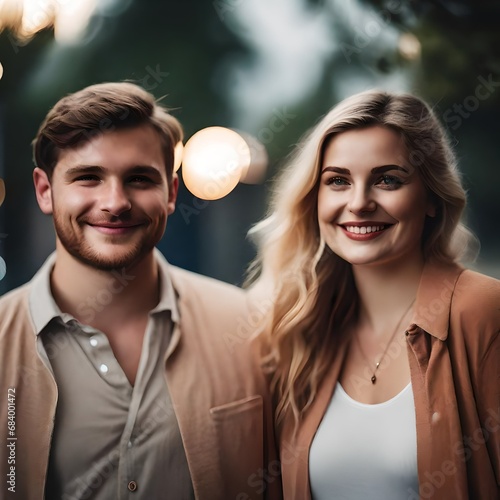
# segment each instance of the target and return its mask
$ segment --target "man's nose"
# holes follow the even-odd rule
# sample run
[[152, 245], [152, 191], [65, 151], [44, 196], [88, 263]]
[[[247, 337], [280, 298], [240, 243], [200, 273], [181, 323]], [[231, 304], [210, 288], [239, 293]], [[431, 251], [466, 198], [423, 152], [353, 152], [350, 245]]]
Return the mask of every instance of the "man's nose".
[[111, 181], [105, 186], [103, 186], [102, 195], [100, 201], [100, 208], [102, 211], [109, 212], [111, 215], [118, 216], [131, 209], [131, 202], [126, 190], [120, 181]]

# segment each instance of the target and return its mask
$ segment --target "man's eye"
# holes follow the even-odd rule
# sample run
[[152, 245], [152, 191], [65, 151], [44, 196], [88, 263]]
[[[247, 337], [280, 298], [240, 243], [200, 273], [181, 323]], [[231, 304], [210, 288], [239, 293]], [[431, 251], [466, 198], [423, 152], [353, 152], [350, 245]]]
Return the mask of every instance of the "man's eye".
[[82, 175], [76, 178], [75, 177], [75, 181], [98, 181], [99, 179], [97, 176], [93, 175]]
[[134, 176], [129, 179], [129, 182], [138, 183], [152, 183], [153, 181], [149, 177], [141, 176]]

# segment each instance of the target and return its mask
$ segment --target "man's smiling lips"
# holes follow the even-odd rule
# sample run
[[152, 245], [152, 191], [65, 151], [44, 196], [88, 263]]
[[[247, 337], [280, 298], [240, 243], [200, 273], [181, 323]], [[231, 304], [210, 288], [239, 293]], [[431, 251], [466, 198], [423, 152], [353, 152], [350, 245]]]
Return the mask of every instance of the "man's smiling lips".
[[140, 223], [96, 223], [86, 222], [86, 224], [90, 226], [99, 232], [104, 234], [111, 235], [119, 235], [128, 234], [144, 224]]
[[381, 235], [385, 231], [390, 228], [394, 224], [378, 221], [368, 221], [364, 222], [349, 222], [338, 224], [338, 225], [347, 237], [353, 240], [360, 241], [365, 241], [374, 239]]

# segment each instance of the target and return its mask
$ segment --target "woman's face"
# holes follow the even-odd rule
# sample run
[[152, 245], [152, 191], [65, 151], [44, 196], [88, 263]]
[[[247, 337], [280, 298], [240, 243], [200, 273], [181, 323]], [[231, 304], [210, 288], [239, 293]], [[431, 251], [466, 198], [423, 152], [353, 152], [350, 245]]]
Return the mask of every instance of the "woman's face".
[[318, 221], [321, 234], [329, 248], [343, 259], [354, 265], [379, 265], [408, 263], [413, 259], [422, 259], [421, 242], [426, 215], [434, 216], [434, 208], [430, 202], [426, 189], [418, 173], [410, 164], [404, 143], [400, 135], [391, 129], [380, 126], [345, 131], [333, 137], [327, 144], [322, 162], [318, 195]]

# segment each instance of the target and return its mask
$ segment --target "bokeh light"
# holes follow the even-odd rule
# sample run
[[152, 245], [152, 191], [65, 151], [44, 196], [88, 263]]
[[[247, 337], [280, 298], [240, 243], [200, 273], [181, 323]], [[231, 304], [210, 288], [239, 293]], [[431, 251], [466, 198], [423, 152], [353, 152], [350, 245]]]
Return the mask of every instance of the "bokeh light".
[[3, 258], [1, 256], [0, 259], [0, 281], [5, 277], [6, 273], [6, 264]]
[[240, 182], [247, 184], [258, 184], [264, 182], [265, 176], [269, 162], [269, 158], [267, 150], [261, 142], [253, 136], [244, 132], [238, 131], [249, 147], [250, 155], [250, 162], [246, 168], [243, 168]]
[[398, 45], [398, 49], [402, 57], [408, 60], [414, 60], [419, 58], [421, 54], [421, 46], [420, 42], [416, 36], [411, 33], [403, 33], [399, 38]]
[[197, 132], [188, 140], [184, 148], [182, 167], [182, 177], [187, 188], [197, 197], [206, 200], [215, 200], [224, 197], [234, 189], [242, 177], [242, 173], [248, 169], [251, 161], [251, 153], [248, 145], [241, 135], [232, 130], [222, 127], [208, 127]]
[[175, 147], [174, 152], [174, 172], [178, 171], [182, 163], [182, 160], [184, 148], [182, 141], [179, 141]]
[[90, 20], [97, 7], [97, 0], [73, 0], [69, 1], [53, 0], [0, 0], [0, 31], [6, 28], [10, 29], [16, 38], [23, 41], [28, 41], [38, 32], [44, 29], [54, 27], [54, 35], [57, 42], [65, 44], [78, 42], [83, 36]]
[[6, 190], [5, 189], [5, 184], [2, 178], [0, 178], [0, 206], [2, 205], [5, 199]]

